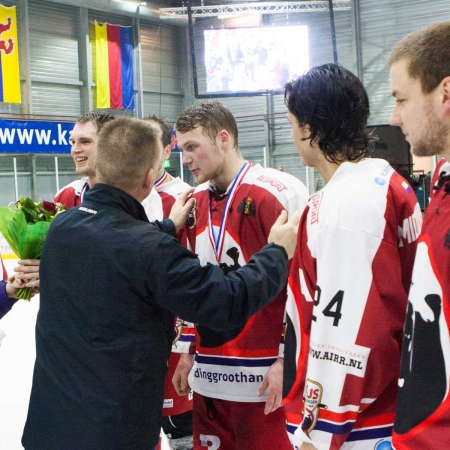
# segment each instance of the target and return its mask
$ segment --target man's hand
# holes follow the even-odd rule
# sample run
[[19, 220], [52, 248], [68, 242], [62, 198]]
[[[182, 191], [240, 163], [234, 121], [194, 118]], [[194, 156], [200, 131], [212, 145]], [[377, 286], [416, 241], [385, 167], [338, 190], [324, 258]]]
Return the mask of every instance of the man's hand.
[[294, 255], [297, 239], [297, 234], [300, 215], [297, 210], [288, 221], [288, 211], [283, 210], [272, 227], [267, 241], [284, 247], [288, 255], [289, 260]]
[[177, 233], [185, 224], [187, 217], [189, 213], [195, 206], [195, 199], [191, 198], [188, 200], [189, 195], [196, 189], [193, 187], [183, 193], [179, 195], [176, 201], [172, 207], [169, 217], [173, 222], [175, 226]]
[[39, 292], [39, 286], [40, 282], [39, 277], [39, 270], [40, 260], [36, 259], [28, 259], [26, 260], [19, 260], [18, 265], [14, 269], [15, 275], [11, 277], [6, 285], [6, 294], [11, 298], [17, 298], [16, 294], [19, 289], [27, 287], [33, 287], [33, 296]]
[[266, 401], [264, 413], [267, 415], [282, 406], [282, 394], [283, 372], [283, 358], [278, 358], [272, 365], [266, 373], [258, 391], [258, 396], [263, 396], [268, 388], [268, 396]]
[[182, 354], [181, 356], [173, 377], [172, 382], [179, 396], [189, 394], [190, 388], [188, 381], [188, 377], [189, 373], [193, 366], [194, 362], [194, 355], [186, 354]]
[[300, 449], [301, 450], [317, 450], [317, 448], [312, 444], [304, 442], [301, 446]]

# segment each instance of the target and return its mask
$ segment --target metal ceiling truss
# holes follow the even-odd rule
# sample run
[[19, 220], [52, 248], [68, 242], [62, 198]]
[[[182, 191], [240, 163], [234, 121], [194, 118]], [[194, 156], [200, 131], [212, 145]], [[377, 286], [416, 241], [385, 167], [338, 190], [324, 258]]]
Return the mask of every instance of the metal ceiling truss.
[[[191, 6], [192, 17], [215, 17], [219, 15], [226, 15], [231, 17], [235, 15], [242, 15], [255, 13], [262, 14], [291, 13], [302, 12], [316, 12], [318, 11], [329, 12], [329, 0], [319, 1], [277, 2], [265, 2], [208, 6]], [[161, 19], [185, 18], [188, 14], [187, 7], [177, 7], [175, 8], [159, 8]], [[345, 0], [339, 1], [333, 0], [333, 7], [334, 11], [351, 10], [351, 0]]]

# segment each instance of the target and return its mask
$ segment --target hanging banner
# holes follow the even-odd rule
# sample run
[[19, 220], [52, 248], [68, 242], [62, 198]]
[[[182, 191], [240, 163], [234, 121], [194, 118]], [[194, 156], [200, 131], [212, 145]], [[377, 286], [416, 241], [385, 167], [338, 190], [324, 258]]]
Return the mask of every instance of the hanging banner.
[[71, 146], [69, 141], [70, 133], [74, 127], [74, 123], [64, 122], [48, 122], [30, 121], [0, 120], [0, 153], [25, 153], [64, 154], [70, 153]]
[[17, 32], [16, 6], [6, 7], [0, 4], [0, 102], [15, 103], [21, 103], [21, 88], [20, 83], [19, 54]]
[[95, 55], [97, 102], [97, 108], [134, 109], [134, 89], [132, 55], [132, 27], [125, 27], [117, 25], [106, 24], [100, 24], [95, 21]]

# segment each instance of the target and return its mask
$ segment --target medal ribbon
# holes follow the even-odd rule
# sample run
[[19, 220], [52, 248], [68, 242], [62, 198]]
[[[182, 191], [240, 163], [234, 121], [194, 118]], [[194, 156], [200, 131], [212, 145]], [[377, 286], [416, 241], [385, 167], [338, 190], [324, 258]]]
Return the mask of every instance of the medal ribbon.
[[155, 188], [161, 185], [166, 179], [168, 175], [167, 171], [164, 171], [163, 175], [157, 180], [155, 181], [154, 186]]
[[220, 262], [225, 236], [226, 224], [228, 216], [228, 213], [237, 191], [244, 178], [251, 166], [251, 162], [246, 161], [239, 171], [227, 192], [227, 197], [217, 237], [214, 230], [210, 200], [209, 201], [209, 233], [210, 241], [216, 257], [217, 262]]
[[85, 193], [89, 190], [89, 185], [86, 181], [86, 184], [84, 185], [82, 190], [80, 194], [81, 198], [81, 204], [84, 200]]

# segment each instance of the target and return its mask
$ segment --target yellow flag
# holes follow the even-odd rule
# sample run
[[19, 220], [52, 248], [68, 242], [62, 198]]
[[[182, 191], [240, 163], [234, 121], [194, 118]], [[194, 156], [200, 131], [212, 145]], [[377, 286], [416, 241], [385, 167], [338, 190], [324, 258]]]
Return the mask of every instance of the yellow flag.
[[0, 102], [21, 103], [21, 93], [18, 44], [17, 31], [16, 7], [6, 7], [0, 4], [0, 64], [1, 68], [0, 73]]
[[110, 89], [109, 70], [108, 47], [107, 28], [107, 24], [100, 24], [95, 20], [95, 38], [96, 72], [97, 102], [97, 108], [110, 108]]

